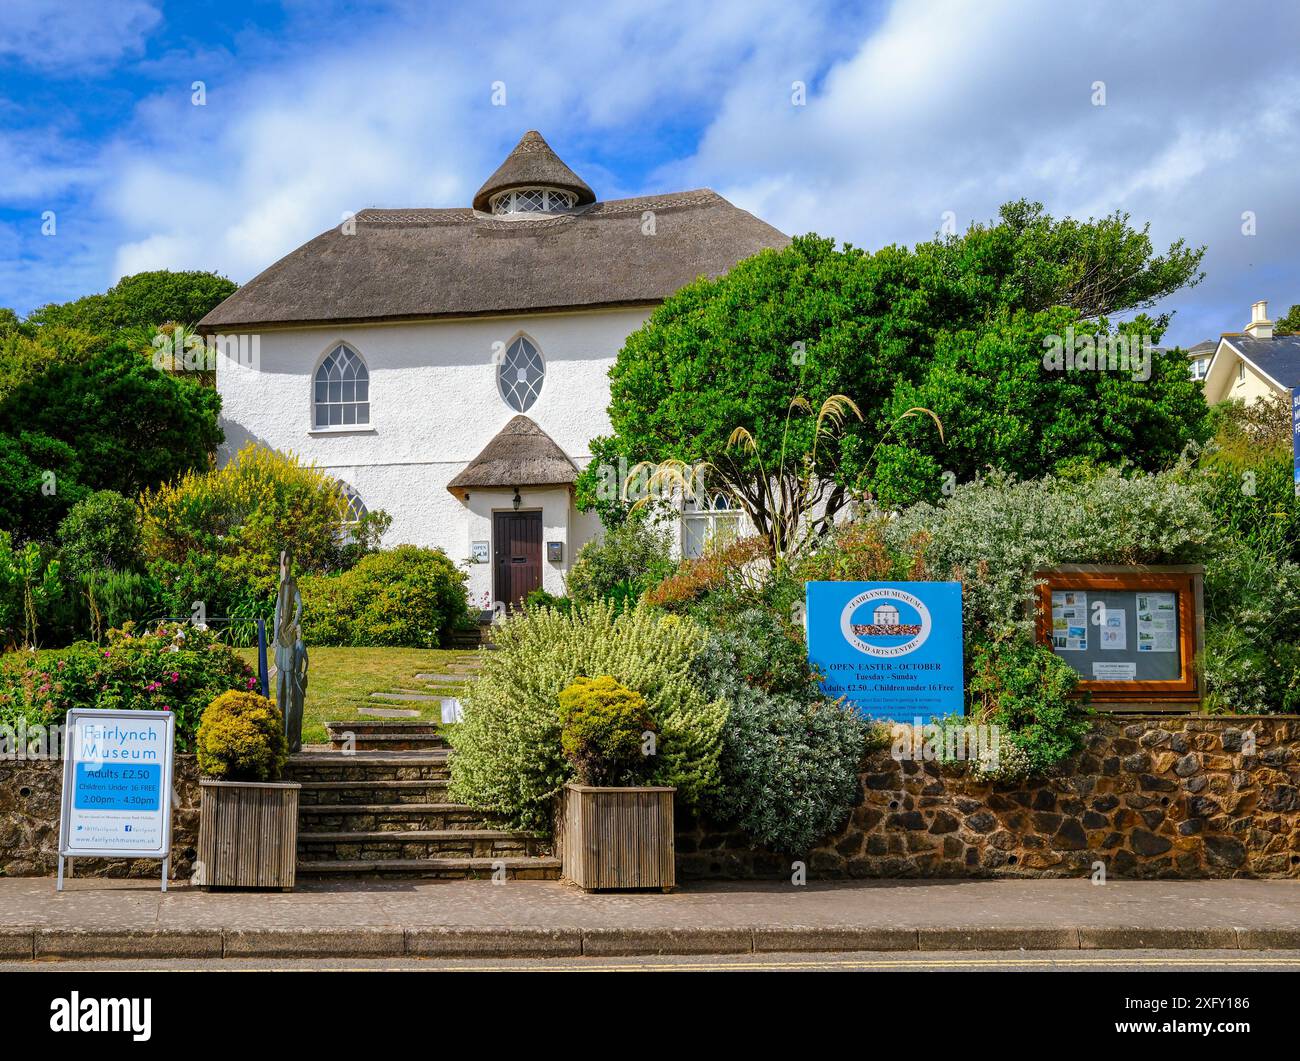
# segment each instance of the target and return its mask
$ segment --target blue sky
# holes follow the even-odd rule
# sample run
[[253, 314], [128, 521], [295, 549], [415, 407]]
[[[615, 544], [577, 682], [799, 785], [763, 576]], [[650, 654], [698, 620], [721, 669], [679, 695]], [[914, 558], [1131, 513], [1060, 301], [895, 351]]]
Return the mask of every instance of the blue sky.
[[[1162, 246], [1179, 237], [1207, 246], [1206, 281], [1160, 308], [1177, 311], [1168, 339], [1188, 343], [1245, 325], [1251, 301], [1266, 297], [1275, 316], [1300, 299], [1300, 78], [1292, 52], [1300, 33], [1300, 5], [1244, 2], [1044, 2], [937, 0], [638, 2], [502, 4], [117, 0], [7, 0], [0, 10], [0, 303], [20, 311], [106, 288], [123, 274], [153, 268], [207, 268], [243, 282], [302, 242], [365, 205], [463, 206], [525, 129], [538, 128], [601, 198], [709, 186], [788, 232], [816, 231], [869, 248], [929, 238], [950, 214], [960, 229], [1020, 195], [1044, 202], [1053, 213], [1083, 216], [1127, 210]], [[792, 104], [793, 82], [808, 85], [806, 106]], [[497, 81], [506, 84], [506, 106], [491, 103]], [[42, 235], [42, 218], [53, 211], [55, 235]], [[205, 105], [192, 103], [195, 81], [204, 82]]]

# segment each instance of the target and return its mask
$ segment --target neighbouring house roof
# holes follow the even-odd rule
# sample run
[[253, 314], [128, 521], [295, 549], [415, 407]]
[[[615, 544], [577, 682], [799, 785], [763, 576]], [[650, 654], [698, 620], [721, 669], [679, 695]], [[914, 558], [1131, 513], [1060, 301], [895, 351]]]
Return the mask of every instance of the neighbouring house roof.
[[1207, 339], [1185, 349], [1184, 352], [1189, 359], [1192, 360], [1213, 355], [1218, 345], [1218, 340]]
[[[699, 276], [717, 277], [761, 249], [786, 247], [789, 237], [708, 189], [591, 203], [563, 213], [504, 219], [469, 208], [425, 209], [366, 209], [357, 214], [353, 224], [331, 228], [264, 270], [204, 317], [197, 326], [202, 333], [232, 332], [261, 326], [358, 323], [655, 304]], [[548, 149], [521, 151], [530, 141], [527, 135], [479, 195], [520, 178], [534, 183], [545, 168], [553, 182], [562, 179], [546, 156], [572, 174]]]
[[525, 415], [519, 414], [512, 418], [470, 463], [448, 483], [447, 489], [462, 500], [465, 492], [475, 488], [503, 488], [569, 485], [576, 480], [577, 468], [565, 453], [535, 422]]
[[1214, 371], [1215, 365], [1226, 346], [1262, 373], [1274, 384], [1287, 390], [1300, 386], [1300, 335], [1275, 336], [1268, 338], [1258, 338], [1243, 334], [1224, 335], [1209, 370]]
[[597, 199], [591, 188], [560, 159], [536, 130], [529, 130], [522, 138], [498, 169], [484, 183], [473, 198], [473, 208], [487, 212], [490, 198], [497, 193], [514, 188], [533, 186], [557, 187], [576, 193], [578, 206], [594, 203]]

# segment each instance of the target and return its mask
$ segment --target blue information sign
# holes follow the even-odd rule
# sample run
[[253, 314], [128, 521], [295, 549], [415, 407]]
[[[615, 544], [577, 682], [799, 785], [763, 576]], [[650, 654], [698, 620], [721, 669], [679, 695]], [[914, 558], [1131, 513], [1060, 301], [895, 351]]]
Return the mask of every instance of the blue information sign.
[[908, 722], [964, 713], [963, 642], [961, 584], [956, 582], [808, 582], [806, 588], [807, 632], [810, 661], [824, 673], [823, 690], [832, 697], [843, 697], [867, 717]]
[[1294, 481], [1296, 494], [1300, 496], [1300, 386], [1292, 388], [1291, 395], [1293, 439]]

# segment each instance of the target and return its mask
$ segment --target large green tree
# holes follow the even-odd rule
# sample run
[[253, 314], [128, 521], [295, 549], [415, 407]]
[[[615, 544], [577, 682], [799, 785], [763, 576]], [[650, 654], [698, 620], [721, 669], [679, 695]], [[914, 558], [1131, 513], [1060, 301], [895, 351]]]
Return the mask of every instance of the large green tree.
[[74, 503], [91, 490], [111, 489], [131, 498], [190, 469], [205, 469], [222, 434], [217, 422], [220, 400], [215, 392], [192, 381], [158, 371], [138, 351], [118, 345], [87, 360], [57, 364], [38, 378], [21, 384], [0, 401], [0, 461], [5, 479], [13, 483], [12, 511], [0, 513], [4, 526], [21, 539], [45, 537]]
[[[592, 441], [593, 460], [579, 482], [580, 501], [615, 519], [623, 506], [609, 496], [610, 471], [646, 462], [710, 463], [758, 519], [760, 531], [770, 519], [761, 480], [783, 466], [798, 475], [815, 453], [816, 476], [829, 482], [817, 502], [832, 514], [858, 492], [869, 491], [897, 502], [937, 495], [948, 481], [989, 465], [1032, 476], [1081, 457], [1107, 461], [1125, 458], [1146, 467], [1163, 465], [1189, 439], [1204, 437], [1206, 410], [1196, 390], [1162, 358], [1145, 381], [1116, 373], [1052, 373], [1043, 366], [1044, 340], [1072, 325], [1082, 334], [1108, 330], [1108, 317], [1131, 314], [1200, 279], [1201, 252], [1178, 242], [1157, 255], [1145, 228], [1135, 229], [1123, 213], [1085, 222], [1053, 219], [1039, 205], [1022, 201], [1004, 205], [996, 222], [906, 249], [891, 245], [871, 254], [812, 235], [797, 238], [785, 250], [761, 252], [716, 280], [699, 280], [670, 297], [627, 341], [610, 373], [612, 434]], [[817, 439], [818, 418], [790, 413], [791, 398], [802, 395], [814, 411], [837, 393], [851, 398], [860, 414]], [[947, 413], [943, 438], [929, 417], [903, 414], [916, 405]], [[1156, 344], [1168, 318], [1142, 316], [1137, 323]], [[736, 446], [733, 429], [746, 429], [753, 445]]]
[[124, 277], [105, 293], [88, 295], [66, 303], [51, 303], [34, 310], [24, 323], [37, 326], [60, 325], [102, 335], [126, 328], [151, 328], [170, 322], [192, 325], [231, 294], [238, 286], [231, 281], [212, 272], [156, 270]]

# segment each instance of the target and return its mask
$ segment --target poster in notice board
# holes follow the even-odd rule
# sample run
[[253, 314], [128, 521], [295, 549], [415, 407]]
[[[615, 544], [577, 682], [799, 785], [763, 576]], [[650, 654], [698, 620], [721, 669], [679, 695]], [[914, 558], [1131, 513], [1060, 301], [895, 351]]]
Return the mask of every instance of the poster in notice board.
[[1183, 673], [1180, 632], [1180, 603], [1178, 590], [1051, 588], [1051, 644], [1056, 653], [1087, 681], [1177, 681]]

